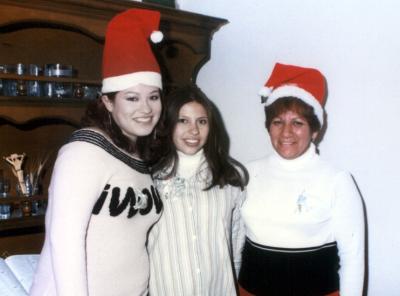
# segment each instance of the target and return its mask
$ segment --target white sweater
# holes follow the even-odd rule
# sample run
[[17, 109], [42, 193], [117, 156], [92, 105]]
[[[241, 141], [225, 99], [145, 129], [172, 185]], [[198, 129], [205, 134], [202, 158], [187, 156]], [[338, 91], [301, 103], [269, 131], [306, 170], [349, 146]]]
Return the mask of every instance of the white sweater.
[[320, 158], [315, 151], [315, 147], [312, 143], [310, 148], [299, 158], [292, 160], [283, 159], [275, 152], [269, 157], [253, 162], [248, 165], [250, 180], [247, 190], [248, 196], [241, 211], [247, 228], [247, 236], [254, 242], [272, 247], [293, 248], [302, 248], [318, 246], [336, 241], [338, 246], [340, 261], [340, 296], [360, 296], [362, 292], [364, 273], [364, 216], [362, 202], [356, 187], [349, 173], [335, 169]]
[[116, 147], [102, 135], [92, 130], [82, 130], [75, 133], [76, 141], [64, 145], [59, 152], [53, 172], [49, 193], [49, 203], [46, 215], [46, 229], [45, 242], [41, 255], [36, 275], [30, 293], [35, 296], [85, 296], [89, 295], [102, 296], [133, 296], [146, 295], [149, 275], [149, 263], [145, 244], [148, 229], [157, 221], [161, 212], [161, 205], [145, 163], [132, 157]]

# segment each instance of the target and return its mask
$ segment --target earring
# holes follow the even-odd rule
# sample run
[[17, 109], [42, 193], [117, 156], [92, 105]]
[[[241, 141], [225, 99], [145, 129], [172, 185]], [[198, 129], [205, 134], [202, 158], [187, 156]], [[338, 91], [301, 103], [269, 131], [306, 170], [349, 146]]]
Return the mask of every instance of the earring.
[[108, 113], [108, 116], [110, 127], [112, 126], [112, 120], [110, 112], [106, 112]]
[[156, 140], [157, 138], [157, 129], [154, 129], [153, 136], [153, 140]]

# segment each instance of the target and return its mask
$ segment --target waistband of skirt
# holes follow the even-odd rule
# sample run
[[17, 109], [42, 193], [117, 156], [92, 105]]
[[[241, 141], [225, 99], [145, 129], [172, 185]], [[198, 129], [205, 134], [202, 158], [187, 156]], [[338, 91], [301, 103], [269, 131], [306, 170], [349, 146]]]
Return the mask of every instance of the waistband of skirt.
[[306, 253], [313, 252], [325, 249], [334, 248], [338, 247], [336, 241], [317, 246], [302, 248], [291, 248], [273, 247], [260, 244], [254, 242], [247, 237], [246, 236], [246, 240], [252, 247], [265, 251], [275, 252], [286, 253]]

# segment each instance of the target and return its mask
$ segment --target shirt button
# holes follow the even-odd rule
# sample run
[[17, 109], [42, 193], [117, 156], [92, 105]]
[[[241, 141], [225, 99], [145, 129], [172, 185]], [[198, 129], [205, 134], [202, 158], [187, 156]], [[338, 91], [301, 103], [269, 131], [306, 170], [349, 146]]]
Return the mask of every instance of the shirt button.
[[195, 236], [194, 234], [192, 237], [193, 240], [196, 240], [197, 238], [196, 234]]
[[197, 273], [200, 273], [200, 269], [198, 267], [196, 270]]
[[192, 211], [193, 210], [191, 206], [190, 205], [188, 209], [191, 213]]

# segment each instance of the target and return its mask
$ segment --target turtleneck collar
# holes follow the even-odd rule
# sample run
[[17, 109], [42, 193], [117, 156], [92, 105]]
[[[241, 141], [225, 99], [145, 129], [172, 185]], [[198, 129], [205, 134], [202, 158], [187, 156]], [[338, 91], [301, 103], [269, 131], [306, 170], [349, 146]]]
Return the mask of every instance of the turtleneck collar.
[[271, 158], [273, 162], [274, 163], [288, 170], [296, 170], [305, 167], [305, 166], [310, 164], [310, 162], [319, 155], [316, 152], [316, 147], [314, 143], [310, 143], [310, 145], [308, 149], [300, 156], [294, 159], [286, 159], [282, 157], [274, 150]]
[[183, 153], [184, 152], [177, 151], [179, 161], [178, 164], [177, 174], [181, 177], [186, 179], [190, 178], [195, 175], [198, 169], [203, 162], [204, 162], [205, 158], [203, 148], [196, 153], [197, 154], [192, 155], [188, 155]]

